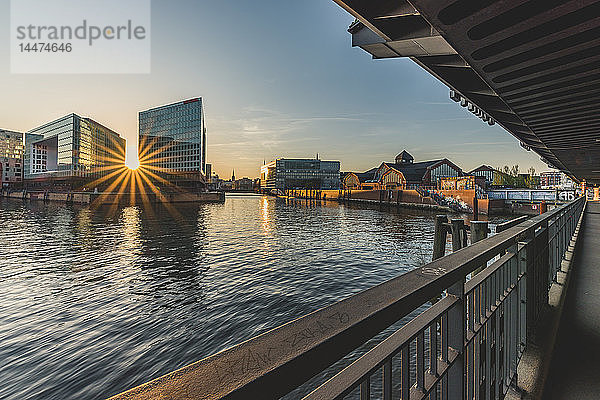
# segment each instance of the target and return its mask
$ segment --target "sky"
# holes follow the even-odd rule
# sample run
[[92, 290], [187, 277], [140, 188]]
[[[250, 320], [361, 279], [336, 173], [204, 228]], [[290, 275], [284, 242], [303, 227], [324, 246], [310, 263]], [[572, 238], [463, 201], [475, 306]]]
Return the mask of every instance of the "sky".
[[277, 158], [313, 158], [318, 153], [321, 159], [341, 161], [342, 171], [363, 171], [395, 158], [404, 148], [418, 161], [447, 158], [467, 171], [484, 164], [497, 167], [518, 164], [522, 172], [533, 166], [538, 172], [548, 169], [535, 153], [522, 149], [517, 140], [497, 125], [491, 127], [449, 99], [448, 88], [408, 59], [373, 60], [370, 55], [359, 48], [352, 48], [348, 27], [354, 18], [330, 0], [153, 0], [151, 27], [151, 72], [147, 74], [11, 74], [9, 60], [10, 0], [0, 1], [0, 129], [26, 131], [70, 113], [92, 118], [116, 131], [128, 141], [128, 156], [137, 153], [137, 114], [142, 110], [194, 97], [203, 97], [207, 130], [207, 160], [221, 177], [228, 178], [234, 169], [236, 177], [258, 177], [261, 164]]

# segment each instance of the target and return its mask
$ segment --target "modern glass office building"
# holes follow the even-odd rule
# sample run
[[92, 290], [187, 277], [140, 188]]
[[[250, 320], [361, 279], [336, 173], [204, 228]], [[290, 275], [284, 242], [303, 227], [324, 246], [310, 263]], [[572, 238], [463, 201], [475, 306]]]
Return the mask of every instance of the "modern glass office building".
[[112, 130], [89, 118], [81, 117], [75, 114], [71, 114], [31, 130], [25, 134], [24, 177], [29, 183], [36, 182], [61, 182], [77, 188], [81, 188], [90, 183], [109, 174], [125, 164], [125, 140]]
[[262, 166], [261, 169], [261, 188], [266, 190], [279, 189], [281, 190], [294, 189], [338, 190], [340, 187], [340, 161], [324, 161], [317, 159], [288, 159], [280, 158]]
[[5, 130], [0, 130], [0, 186], [6, 186], [22, 182], [23, 176], [23, 133]]
[[165, 179], [169, 182], [178, 185], [185, 181], [204, 181], [206, 169], [206, 132], [203, 109], [202, 98], [196, 98], [139, 112], [139, 153], [140, 165]]

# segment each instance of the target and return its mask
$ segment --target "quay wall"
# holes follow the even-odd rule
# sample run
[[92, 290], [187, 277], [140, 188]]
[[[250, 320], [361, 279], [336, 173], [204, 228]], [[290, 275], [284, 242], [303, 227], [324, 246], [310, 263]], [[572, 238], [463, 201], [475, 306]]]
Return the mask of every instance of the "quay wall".
[[[429, 197], [423, 197], [415, 190], [354, 190], [350, 191], [328, 190], [321, 190], [316, 192], [322, 200], [325, 194], [325, 199], [335, 200], [339, 199], [362, 200], [389, 202], [414, 203], [436, 205], [435, 201]], [[288, 192], [288, 196], [303, 198], [315, 198], [315, 191], [303, 190], [293, 190]]]
[[305, 190], [289, 190], [286, 197], [291, 197], [311, 199], [317, 198], [326, 200], [356, 202], [371, 203], [393, 205], [405, 208], [413, 208], [442, 211], [447, 212], [452, 210], [450, 208], [438, 205], [432, 198], [422, 196], [415, 190], [354, 190], [350, 191], [328, 190], [315, 191]]
[[160, 202], [171, 203], [217, 202], [225, 202], [225, 193], [221, 192], [191, 193], [179, 193], [161, 194], [149, 193], [145, 194], [139, 193], [132, 194], [128, 193], [94, 193], [80, 192], [62, 193], [40, 192], [20, 192], [3, 193], [2, 196], [10, 198], [37, 201], [48, 201], [68, 203], [87, 204], [101, 205], [106, 204], [118, 204], [127, 203], [131, 204], [156, 203]]
[[[440, 206], [430, 197], [422, 195], [415, 190], [353, 190], [349, 191], [331, 190], [314, 191], [306, 190], [288, 190], [287, 196], [292, 197], [312, 199], [318, 197], [321, 199], [330, 200], [360, 202], [395, 204], [402, 207], [415, 208], [415, 207], [422, 208], [442, 210], [449, 210], [448, 207]], [[504, 211], [504, 201], [492, 199], [478, 199], [478, 209], [480, 214], [484, 215], [488, 215]], [[471, 207], [473, 207], [473, 200], [475, 196], [475, 190], [447, 190], [441, 191], [444, 195], [461, 199]]]

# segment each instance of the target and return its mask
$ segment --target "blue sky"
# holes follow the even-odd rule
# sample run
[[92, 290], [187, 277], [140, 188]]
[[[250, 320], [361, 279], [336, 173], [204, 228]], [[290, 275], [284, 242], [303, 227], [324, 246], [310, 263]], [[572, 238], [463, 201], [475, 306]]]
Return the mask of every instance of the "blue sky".
[[402, 149], [407, 149], [417, 161], [447, 157], [467, 171], [484, 163], [495, 166], [518, 164], [523, 172], [532, 165], [538, 172], [547, 169], [536, 154], [520, 148], [517, 140], [497, 126], [490, 127], [448, 98], [448, 89], [408, 59], [374, 60], [360, 48], [352, 48], [347, 29], [353, 18], [331, 0], [189, 0], [152, 0], [152, 62], [150, 74], [130, 75], [28, 75], [9, 74], [9, 0], [0, 0], [0, 89], [0, 128], [24, 131], [71, 112], [90, 117], [114, 129], [127, 139], [130, 151], [135, 151], [137, 140], [137, 113], [147, 108], [197, 96], [204, 97], [208, 139], [208, 160], [222, 177], [230, 176], [235, 167], [236, 176], [258, 176], [261, 163], [279, 157], [311, 157], [318, 153], [324, 159], [341, 160], [343, 170], [367, 170], [384, 160], [391, 161]]

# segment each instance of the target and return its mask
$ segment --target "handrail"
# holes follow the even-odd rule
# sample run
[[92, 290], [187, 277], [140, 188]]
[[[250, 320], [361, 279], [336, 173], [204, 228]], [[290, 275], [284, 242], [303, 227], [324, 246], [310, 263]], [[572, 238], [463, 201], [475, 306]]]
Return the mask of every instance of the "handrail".
[[584, 197], [579, 199], [510, 228], [498, 234], [471, 245], [430, 263], [271, 330], [237, 345], [113, 397], [112, 399], [136, 399], [183, 398], [187, 399], [250, 398], [278, 398], [293, 390], [432, 298], [461, 281], [467, 275], [497, 255], [518, 244], [523, 236], [534, 237], [536, 230], [572, 207], [583, 207]]
[[523, 215], [525, 216], [518, 217], [514, 219], [501, 223], [496, 226], [496, 233], [499, 233], [507, 229], [517, 225], [527, 220], [529, 216]]
[[[391, 360], [391, 357], [400, 351], [402, 346], [416, 338], [425, 329], [457, 303], [457, 299], [453, 296], [446, 296], [438, 302], [384, 340], [357, 361], [346, 368], [327, 382], [306, 396], [303, 400], [322, 400], [342, 397], [350, 392], [357, 383]], [[451, 365], [454, 358], [451, 354], [448, 361], [443, 363], [439, 376]]]

